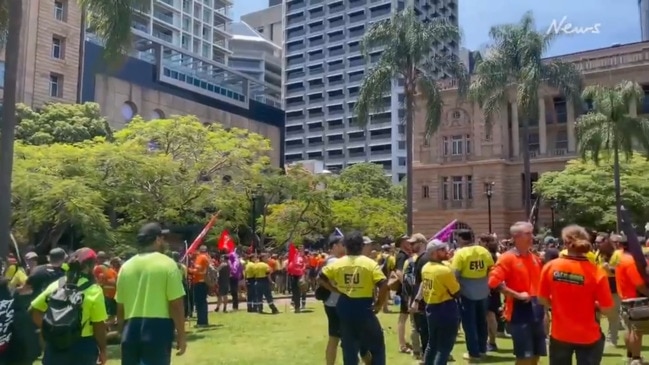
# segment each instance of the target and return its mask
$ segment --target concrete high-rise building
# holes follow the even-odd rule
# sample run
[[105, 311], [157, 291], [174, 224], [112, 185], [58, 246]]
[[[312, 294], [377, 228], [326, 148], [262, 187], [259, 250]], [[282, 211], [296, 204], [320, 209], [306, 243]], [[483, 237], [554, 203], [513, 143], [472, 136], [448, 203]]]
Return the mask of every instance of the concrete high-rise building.
[[[269, 152], [272, 163], [278, 166], [283, 165], [284, 135], [284, 112], [277, 102], [278, 87], [227, 66], [227, 59], [232, 53], [228, 48], [231, 39], [229, 9], [232, 4], [230, 0], [151, 0], [151, 12], [134, 14], [133, 29], [134, 41], [132, 53], [118, 70], [104, 65], [103, 49], [99, 40], [82, 30], [82, 13], [75, 0], [23, 0], [23, 19], [19, 49], [7, 51], [18, 52], [17, 101], [36, 108], [46, 103], [97, 102], [112, 127], [118, 129], [138, 114], [146, 119], [162, 118], [173, 115], [194, 115], [205, 123], [219, 122], [225, 126], [246, 129], [264, 136], [270, 140], [273, 150]], [[4, 52], [0, 52], [0, 99], [3, 95], [4, 68]]]
[[[355, 125], [353, 112], [359, 93], [362, 80], [372, 65], [380, 59], [381, 49], [373, 51], [369, 65], [360, 53], [360, 40], [373, 23], [389, 18], [395, 12], [412, 5], [422, 21], [443, 17], [456, 25], [458, 20], [457, 0], [395, 0], [287, 0], [283, 6], [285, 33], [284, 49], [285, 67], [286, 151], [285, 155], [286, 163], [304, 160], [322, 160], [327, 170], [336, 171], [355, 163], [368, 161], [381, 164], [395, 183], [403, 178], [406, 171], [406, 155], [405, 128], [402, 122], [404, 113], [401, 107], [404, 99], [402, 82], [394, 80], [390, 93], [385, 98], [385, 111], [373, 114], [366, 130]], [[437, 51], [458, 53], [458, 43], [439, 44]]]
[[265, 85], [267, 92], [258, 95], [267, 98], [259, 101], [272, 101], [276, 106], [281, 108], [282, 104], [282, 62], [281, 55], [282, 48], [269, 40], [265, 39], [249, 25], [243, 21], [232, 23], [231, 30], [233, 36], [230, 42], [230, 48], [233, 53], [229, 57], [228, 64], [231, 68], [248, 75], [259, 81], [259, 85]]
[[266, 39], [269, 40], [282, 48], [284, 39], [283, 35], [282, 16], [282, 10], [281, 1], [275, 5], [271, 5], [267, 8], [241, 16], [241, 20], [252, 27]]
[[649, 0], [638, 0], [639, 11], [640, 19], [641, 31], [642, 41], [649, 41]]
[[271, 7], [276, 5], [280, 5], [282, 4], [282, 0], [269, 0], [269, 7]]
[[[431, 140], [423, 140], [425, 125], [423, 118], [417, 118], [415, 125], [413, 176], [414, 190], [414, 231], [430, 235], [454, 219], [461, 221], [460, 226], [473, 230], [476, 235], [489, 232], [491, 223], [491, 232], [507, 237], [511, 223], [528, 219], [524, 210], [525, 199], [535, 200], [534, 195], [526, 197], [524, 193], [523, 149], [528, 147], [531, 165], [530, 178], [533, 184], [545, 172], [562, 170], [568, 161], [579, 157], [575, 125], [580, 112], [567, 102], [558, 90], [546, 87], [538, 91], [539, 116], [529, 121], [529, 137], [526, 141], [522, 131], [522, 119], [515, 101], [511, 99], [501, 111], [491, 117], [491, 126], [485, 125], [485, 114], [472, 103], [457, 101], [457, 89], [452, 80], [442, 85], [445, 106], [440, 127]], [[643, 104], [629, 111], [630, 115], [649, 114], [649, 42], [634, 43], [558, 56], [554, 59], [573, 63], [582, 73], [585, 86], [596, 85], [612, 87], [623, 80], [632, 80], [639, 83], [645, 91]], [[551, 227], [553, 219], [552, 204], [544, 201], [540, 207], [537, 225]], [[489, 196], [485, 193], [488, 188], [493, 193]]]

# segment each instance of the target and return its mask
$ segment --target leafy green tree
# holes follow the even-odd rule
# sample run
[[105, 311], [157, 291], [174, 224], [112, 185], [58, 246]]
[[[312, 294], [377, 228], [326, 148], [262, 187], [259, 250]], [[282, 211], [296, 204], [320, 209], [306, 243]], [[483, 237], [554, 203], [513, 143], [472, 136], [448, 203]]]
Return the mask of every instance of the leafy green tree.
[[[246, 186], [248, 179], [262, 173], [268, 162], [269, 142], [259, 135], [238, 130], [227, 130], [218, 125], [205, 128], [195, 117], [176, 117], [171, 119], [149, 121], [135, 120], [116, 134], [114, 143], [99, 139], [74, 144], [30, 145], [18, 144], [16, 159], [16, 177], [13, 197], [15, 228], [23, 242], [31, 243], [44, 252], [61, 242], [66, 234], [88, 246], [110, 248], [114, 242], [122, 244], [143, 221], [157, 220], [173, 226], [203, 225], [210, 214], [222, 208], [226, 213], [222, 223], [236, 227], [248, 223], [246, 215], [229, 214], [228, 210], [248, 212], [249, 202], [235, 195], [239, 186]], [[237, 177], [228, 180], [225, 176]]]
[[[397, 202], [383, 198], [357, 197], [347, 199], [334, 201], [331, 206], [331, 220], [335, 226], [345, 231], [352, 230], [360, 230], [370, 237], [394, 237], [402, 234], [407, 230], [404, 221], [403, 206]], [[333, 231], [333, 227], [329, 228]]]
[[276, 197], [284, 197], [283, 201], [268, 205], [264, 215], [260, 219], [259, 229], [264, 229], [260, 232], [263, 236], [273, 237], [276, 246], [290, 241], [299, 244], [303, 242], [305, 238], [313, 237], [322, 234], [326, 229], [330, 214], [330, 204], [331, 200], [330, 193], [326, 187], [327, 176], [312, 174], [299, 166], [288, 169], [285, 176], [280, 178], [273, 178], [276, 182]]
[[[389, 19], [379, 22], [372, 26], [362, 39], [362, 51], [366, 59], [370, 62], [370, 53], [378, 48], [383, 48], [379, 61], [369, 71], [363, 81], [355, 109], [358, 123], [365, 127], [370, 121], [372, 112], [383, 112], [386, 108], [385, 98], [389, 96], [392, 83], [398, 79], [403, 79], [405, 99], [404, 103], [406, 131], [407, 169], [407, 177], [411, 177], [413, 170], [414, 115], [418, 97], [423, 100], [425, 113], [425, 138], [429, 139], [439, 126], [443, 107], [442, 94], [437, 82], [440, 71], [458, 79], [458, 90], [461, 95], [467, 90], [469, 77], [465, 68], [455, 54], [444, 54], [433, 51], [438, 43], [460, 42], [460, 32], [458, 28], [444, 20], [438, 18], [428, 23], [421, 22], [411, 7], [394, 15]], [[409, 234], [412, 228], [413, 179], [407, 179], [407, 224]]]
[[[3, 100], [2, 121], [0, 128], [0, 195], [6, 197], [12, 196], [12, 177], [13, 171], [15, 130], [17, 123], [16, 111], [18, 66], [19, 61], [23, 12], [23, 1], [1, 1], [0, 6], [0, 39], [5, 46], [5, 72]], [[131, 32], [132, 20], [136, 10], [147, 10], [151, 4], [148, 0], [105, 1], [101, 0], [77, 0], [78, 4], [84, 11], [86, 21], [84, 25], [92, 30], [104, 43], [106, 59], [114, 61], [129, 51], [131, 46]], [[6, 257], [9, 247], [12, 217], [12, 207], [10, 199], [0, 199], [0, 257]]]
[[[532, 13], [528, 11], [517, 24], [506, 24], [492, 27], [489, 33], [492, 41], [492, 47], [488, 55], [477, 65], [469, 93], [470, 99], [478, 103], [487, 118], [487, 127], [491, 128], [491, 120], [509, 102], [515, 103], [522, 123], [523, 135], [522, 143], [524, 179], [523, 195], [529, 198], [531, 186], [529, 139], [529, 128], [531, 121], [538, 118], [540, 90], [542, 86], [546, 85], [557, 90], [566, 97], [567, 102], [573, 104], [578, 111], [581, 107], [580, 95], [582, 86], [581, 75], [574, 65], [556, 60], [547, 62], [542, 59], [557, 34], [537, 31]], [[531, 199], [525, 199], [526, 217], [531, 212]]]
[[355, 164], [342, 170], [340, 174], [329, 179], [328, 187], [336, 199], [342, 199], [359, 196], [376, 197], [380, 197], [388, 199], [394, 198], [393, 184], [380, 165], [368, 162]]
[[[598, 165], [593, 160], [571, 160], [562, 171], [547, 172], [541, 175], [534, 187], [536, 193], [540, 194], [544, 200], [554, 200], [557, 204], [556, 214], [560, 223], [570, 224], [574, 223], [604, 231], [610, 231], [616, 229], [616, 211], [615, 186], [613, 177], [614, 169], [612, 165]], [[649, 161], [642, 155], [635, 153], [627, 159], [622, 159], [619, 164], [620, 180], [624, 188], [621, 193], [626, 208], [630, 211], [634, 222], [641, 224], [649, 221], [649, 174]]]
[[18, 121], [16, 128], [16, 139], [28, 144], [39, 145], [57, 143], [75, 143], [99, 137], [112, 140], [112, 131], [106, 119], [102, 116], [99, 104], [94, 103], [76, 104], [53, 103], [44, 105], [40, 110], [36, 111], [23, 104], [17, 105]]
[[615, 188], [616, 219], [618, 231], [621, 223], [621, 213], [622, 197], [620, 175], [620, 153], [624, 154], [624, 159], [629, 159], [636, 147], [640, 147], [645, 153], [649, 151], [649, 121], [630, 114], [631, 108], [641, 105], [644, 94], [642, 87], [635, 82], [623, 81], [612, 87], [608, 87], [597, 85], [587, 87], [582, 94], [583, 99], [592, 102], [593, 111], [579, 117], [576, 124], [577, 138], [582, 158], [591, 158], [595, 164], [599, 164], [601, 156], [610, 157], [611, 151], [613, 156], [613, 177]]

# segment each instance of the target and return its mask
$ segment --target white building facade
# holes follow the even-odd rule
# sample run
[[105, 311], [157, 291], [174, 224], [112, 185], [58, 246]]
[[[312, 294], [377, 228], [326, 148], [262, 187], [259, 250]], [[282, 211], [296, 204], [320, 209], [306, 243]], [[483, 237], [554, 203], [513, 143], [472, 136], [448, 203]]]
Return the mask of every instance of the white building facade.
[[[361, 38], [373, 23], [389, 18], [395, 12], [412, 5], [422, 21], [443, 16], [457, 25], [457, 0], [327, 0], [287, 0], [283, 5], [285, 30], [284, 35], [284, 53], [285, 63], [284, 82], [286, 121], [286, 139], [285, 160], [287, 164], [303, 160], [323, 160], [325, 169], [335, 172], [355, 163], [370, 162], [382, 165], [387, 174], [391, 175], [394, 182], [400, 181], [406, 174], [406, 149], [403, 104], [403, 84], [395, 79], [390, 95], [385, 98], [383, 112], [373, 114], [367, 127], [363, 129], [356, 125], [353, 112], [364, 76], [380, 58], [381, 51], [377, 50], [372, 53], [368, 64], [359, 51]], [[458, 44], [439, 44], [437, 51], [458, 53]]]

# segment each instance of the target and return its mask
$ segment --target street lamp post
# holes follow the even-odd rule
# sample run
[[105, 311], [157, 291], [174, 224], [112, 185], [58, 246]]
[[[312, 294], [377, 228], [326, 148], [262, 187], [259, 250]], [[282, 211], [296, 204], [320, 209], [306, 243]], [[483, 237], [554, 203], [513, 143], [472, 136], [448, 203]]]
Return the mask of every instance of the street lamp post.
[[488, 225], [489, 233], [493, 233], [492, 226], [492, 218], [491, 203], [491, 199], [493, 195], [493, 187], [495, 183], [493, 182], [488, 182], [490, 183], [485, 183], [485, 193], [487, 198], [488, 208]]
[[553, 235], [554, 235], [556, 231], [555, 216], [555, 212], [557, 208], [557, 203], [556, 199], [552, 198], [550, 201], [551, 219], [551, 228]]
[[256, 229], [257, 223], [256, 225], [257, 218], [259, 214], [264, 214], [259, 212], [260, 203], [263, 198], [263, 193], [261, 184], [257, 184], [256, 189], [252, 192], [251, 199], [251, 218], [252, 240], [252, 245], [256, 251], [259, 248], [256, 240], [257, 234]]

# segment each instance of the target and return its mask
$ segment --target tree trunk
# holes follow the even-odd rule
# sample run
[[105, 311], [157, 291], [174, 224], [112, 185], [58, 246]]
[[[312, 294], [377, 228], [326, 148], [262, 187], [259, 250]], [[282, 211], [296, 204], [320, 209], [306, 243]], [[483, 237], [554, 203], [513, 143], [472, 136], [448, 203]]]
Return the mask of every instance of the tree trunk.
[[621, 191], [620, 172], [619, 159], [619, 151], [617, 141], [615, 141], [614, 148], [614, 163], [613, 167], [614, 173], [614, 188], [615, 194], [616, 216], [616, 233], [620, 234], [621, 230], [621, 208], [622, 204]]
[[[526, 219], [530, 217], [531, 211], [531, 171], [530, 162], [529, 139], [529, 118], [525, 118], [523, 121], [523, 168], [524, 172], [523, 191], [524, 203], [525, 215]], [[515, 135], [514, 138], [518, 138]]]
[[0, 127], [0, 198], [0, 252], [0, 257], [4, 258], [9, 253], [12, 212], [11, 195], [12, 191], [11, 187], [12, 179], [15, 131], [16, 121], [17, 82], [22, 16], [22, 1], [8, 1], [8, 11], [9, 15], [8, 26], [8, 37], [5, 52], [5, 67], [4, 90], [2, 117], [2, 123]]
[[414, 125], [413, 121], [414, 115], [414, 100], [413, 89], [409, 85], [408, 79], [405, 86], [406, 109], [405, 111], [406, 123], [405, 129], [406, 137], [406, 165], [407, 169], [406, 174], [406, 201], [407, 223], [407, 235], [409, 236], [413, 234], [413, 218], [414, 180], [413, 176], [414, 138]]

